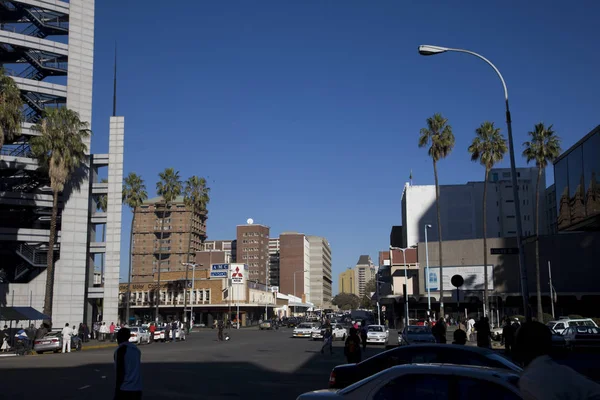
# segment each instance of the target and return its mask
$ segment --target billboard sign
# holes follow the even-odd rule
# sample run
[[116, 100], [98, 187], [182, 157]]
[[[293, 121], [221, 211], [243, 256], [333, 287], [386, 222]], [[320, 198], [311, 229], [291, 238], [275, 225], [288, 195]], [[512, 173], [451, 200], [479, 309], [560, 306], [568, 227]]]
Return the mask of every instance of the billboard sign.
[[[444, 290], [450, 290], [454, 288], [451, 282], [452, 275], [460, 275], [464, 278], [464, 283], [461, 287], [461, 290], [469, 290], [473, 291], [484, 290], [485, 283], [484, 276], [484, 266], [447, 266], [449, 267], [443, 266], [443, 280]], [[427, 278], [427, 268], [424, 269], [426, 287], [424, 288], [434, 291], [438, 291], [440, 286], [440, 271], [439, 267], [429, 267], [429, 275]], [[494, 290], [493, 277], [493, 266], [489, 265], [488, 268], [488, 290]]]
[[229, 269], [229, 264], [212, 264], [211, 267], [210, 274], [210, 278], [212, 278], [223, 279], [228, 277]]
[[231, 275], [231, 283], [234, 284], [242, 284], [244, 283], [245, 275], [245, 271], [247, 270], [247, 266], [244, 264], [231, 263], [230, 267]]

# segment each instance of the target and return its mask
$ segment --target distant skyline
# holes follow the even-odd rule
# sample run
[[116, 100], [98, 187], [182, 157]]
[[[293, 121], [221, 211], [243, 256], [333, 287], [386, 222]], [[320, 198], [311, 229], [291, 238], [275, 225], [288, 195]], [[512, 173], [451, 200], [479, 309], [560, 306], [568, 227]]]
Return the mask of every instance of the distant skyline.
[[[589, 0], [573, 4], [536, 1], [520, 3], [465, 1], [458, 5], [442, 2], [408, 3], [386, 0], [374, 4], [351, 0], [343, 2], [302, 1], [216, 2], [178, 1], [176, 23], [165, 16], [165, 3], [149, 0], [143, 3], [106, 0], [96, 2], [96, 16], [92, 152], [106, 152], [108, 144], [108, 118], [112, 113], [112, 78], [115, 40], [119, 50], [119, 86], [117, 114], [125, 116], [125, 174], [134, 171], [145, 179], [150, 197], [154, 196], [158, 173], [168, 166], [179, 170], [183, 179], [195, 174], [206, 177], [211, 188], [207, 240], [235, 238], [235, 226], [252, 217], [256, 222], [270, 226], [273, 237], [286, 230], [327, 237], [332, 246], [334, 289], [339, 273], [354, 265], [361, 254], [370, 254], [373, 260], [388, 246], [391, 227], [402, 223], [400, 205], [402, 189], [412, 172], [413, 184], [433, 184], [432, 166], [426, 150], [417, 148], [419, 130], [433, 113], [441, 112], [453, 127], [457, 142], [453, 153], [439, 164], [441, 185], [483, 180], [484, 168], [470, 160], [467, 148], [477, 127], [485, 120], [493, 121], [506, 136], [502, 88], [496, 74], [484, 63], [468, 55], [448, 53], [427, 58], [417, 54], [420, 43], [463, 48], [479, 52], [496, 64], [508, 82], [518, 167], [527, 166], [520, 154], [528, 131], [538, 122], [553, 124], [566, 149], [600, 123], [600, 80], [596, 79], [599, 60], [596, 17], [600, 12], [600, 3]], [[131, 212], [124, 207], [121, 276], [126, 274]], [[508, 156], [498, 167], [509, 166]], [[553, 182], [550, 168], [547, 183]]]

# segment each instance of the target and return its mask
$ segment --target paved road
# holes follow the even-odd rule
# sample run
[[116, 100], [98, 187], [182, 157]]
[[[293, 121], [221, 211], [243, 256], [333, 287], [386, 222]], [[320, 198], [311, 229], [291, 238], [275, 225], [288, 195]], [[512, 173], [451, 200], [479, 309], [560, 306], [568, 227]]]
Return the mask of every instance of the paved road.
[[[215, 330], [194, 332], [186, 342], [172, 343], [159, 343], [141, 346], [143, 369], [144, 399], [227, 399], [239, 397], [264, 400], [276, 393], [278, 398], [291, 399], [306, 391], [326, 388], [331, 367], [344, 362], [341, 342], [334, 342], [334, 355], [320, 354], [321, 343], [308, 340], [291, 338], [291, 330], [261, 331], [251, 329], [231, 332], [232, 340], [227, 342], [217, 342]], [[112, 360], [114, 348], [66, 354], [47, 354], [35, 356], [0, 358], [0, 398], [15, 398], [26, 399], [42, 397], [46, 400], [57, 399], [111, 399], [114, 387], [114, 374]], [[367, 349], [367, 357], [382, 350], [383, 346]]]

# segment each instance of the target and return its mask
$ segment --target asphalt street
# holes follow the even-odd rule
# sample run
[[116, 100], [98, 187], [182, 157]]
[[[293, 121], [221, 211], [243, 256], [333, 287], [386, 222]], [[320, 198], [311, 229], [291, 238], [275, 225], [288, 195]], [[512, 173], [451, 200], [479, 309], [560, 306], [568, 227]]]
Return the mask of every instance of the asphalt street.
[[[191, 333], [186, 342], [170, 343], [158, 343], [140, 346], [142, 353], [142, 375], [145, 399], [229, 399], [233, 398], [260, 399], [270, 398], [275, 395], [283, 399], [293, 399], [305, 391], [327, 388], [330, 368], [344, 362], [342, 341], [334, 341], [334, 355], [320, 353], [321, 342], [307, 339], [295, 339], [291, 337], [291, 328], [272, 331], [246, 330], [230, 331], [231, 341], [217, 342], [215, 329]], [[114, 387], [113, 348], [66, 354], [48, 354], [33, 356], [0, 358], [0, 399], [99, 399], [106, 400], [112, 398]], [[367, 357], [383, 350], [383, 346], [367, 348]]]

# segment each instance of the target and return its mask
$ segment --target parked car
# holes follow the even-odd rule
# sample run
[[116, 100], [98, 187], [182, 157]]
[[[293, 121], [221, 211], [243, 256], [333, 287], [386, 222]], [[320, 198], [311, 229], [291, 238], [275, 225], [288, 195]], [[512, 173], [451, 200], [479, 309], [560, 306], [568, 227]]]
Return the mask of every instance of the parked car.
[[565, 330], [562, 335], [565, 341], [565, 345], [567, 349], [572, 350], [576, 348], [600, 348], [600, 328], [589, 326], [571, 326]]
[[523, 370], [518, 366], [490, 349], [481, 348], [472, 346], [465, 346], [446, 344], [410, 344], [412, 345], [397, 347], [378, 354], [359, 363], [335, 366], [330, 375], [329, 388], [343, 388], [388, 368], [398, 365], [424, 363], [434, 363], [479, 366], [511, 370], [519, 373]]
[[311, 323], [302, 323], [293, 329], [293, 337], [306, 337], [310, 338], [312, 335], [313, 328], [315, 327], [315, 324]]
[[409, 326], [404, 328], [401, 335], [398, 335], [398, 345], [403, 345], [417, 343], [436, 343], [435, 337], [433, 336], [431, 328], [427, 326]]
[[264, 321], [259, 325], [259, 329], [262, 330], [271, 330], [273, 329], [273, 325], [271, 321]]
[[[154, 335], [154, 341], [158, 341], [165, 342], [165, 328], [163, 327], [159, 327], [155, 330]], [[184, 329], [180, 329], [176, 331], [176, 340], [178, 340], [185, 341], [186, 339], [185, 332], [182, 330]], [[172, 340], [172, 331], [169, 331], [169, 336], [168, 340]]]
[[575, 319], [563, 318], [565, 319], [560, 319], [556, 321], [551, 321], [546, 324], [549, 328], [561, 334], [570, 326], [582, 326], [597, 327], [596, 323], [592, 319], [588, 318], [579, 319]]
[[297, 318], [293, 317], [290, 318], [289, 317], [285, 323], [285, 325], [289, 328], [294, 328], [302, 322]]
[[[50, 332], [40, 339], [35, 339], [33, 349], [37, 354], [41, 354], [45, 352], [49, 352], [51, 351], [55, 353], [62, 351], [62, 347], [63, 339], [62, 334], [59, 330], [54, 332]], [[78, 336], [74, 336], [70, 339], [72, 340], [71, 347], [71, 351], [80, 351], [82, 347], [81, 339]]]
[[297, 400], [328, 399], [362, 400], [383, 399], [469, 399], [487, 397], [490, 393], [494, 399], [522, 399], [518, 387], [519, 373], [511, 370], [468, 366], [428, 364], [406, 365], [392, 367], [360, 381], [344, 389], [335, 391], [323, 390], [306, 393], [299, 396]]
[[385, 326], [381, 325], [370, 325], [366, 327], [367, 331], [367, 343], [382, 344], [387, 344], [389, 339], [389, 330]]
[[[347, 336], [347, 331], [342, 324], [337, 323], [337, 324], [332, 325], [333, 340], [339, 339], [340, 340], [345, 340]], [[311, 337], [314, 340], [324, 339], [325, 327], [326, 326], [322, 325], [318, 327], [316, 327], [312, 330]]]
[[142, 344], [149, 344], [151, 340], [150, 339], [150, 332], [146, 329], [142, 327], [130, 327], [129, 330], [130, 328], [131, 335], [129, 339], [129, 342], [134, 343], [139, 345]]

